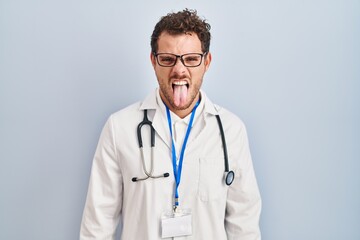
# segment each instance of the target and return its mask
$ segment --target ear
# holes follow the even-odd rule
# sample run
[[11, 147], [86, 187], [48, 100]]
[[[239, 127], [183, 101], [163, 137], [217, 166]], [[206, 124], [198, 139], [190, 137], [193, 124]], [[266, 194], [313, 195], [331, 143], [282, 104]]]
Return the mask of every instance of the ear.
[[153, 67], [154, 69], [156, 65], [156, 60], [154, 55], [151, 51], [150, 55], [150, 59]]
[[205, 57], [204, 61], [205, 67], [205, 71], [207, 71], [210, 66], [210, 65], [212, 58], [211, 52], [208, 52]]

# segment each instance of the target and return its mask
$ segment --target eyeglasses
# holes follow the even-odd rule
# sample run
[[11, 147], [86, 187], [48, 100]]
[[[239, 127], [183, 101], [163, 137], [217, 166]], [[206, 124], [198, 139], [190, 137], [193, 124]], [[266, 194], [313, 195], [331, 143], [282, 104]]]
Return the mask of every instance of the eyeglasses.
[[176, 65], [178, 57], [185, 67], [195, 67], [199, 66], [202, 62], [203, 57], [207, 54], [206, 53], [200, 54], [202, 53], [191, 53], [180, 55], [173, 54], [169, 53], [154, 53], [154, 55], [159, 65], [163, 67], [172, 67]]

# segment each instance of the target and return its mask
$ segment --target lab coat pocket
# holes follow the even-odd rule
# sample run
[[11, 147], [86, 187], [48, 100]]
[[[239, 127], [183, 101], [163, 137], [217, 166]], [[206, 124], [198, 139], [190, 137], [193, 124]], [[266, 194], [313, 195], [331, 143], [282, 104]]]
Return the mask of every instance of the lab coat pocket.
[[224, 181], [224, 158], [210, 158], [200, 158], [200, 167], [199, 190], [199, 197], [202, 201], [206, 202], [215, 201], [226, 197], [227, 186]]

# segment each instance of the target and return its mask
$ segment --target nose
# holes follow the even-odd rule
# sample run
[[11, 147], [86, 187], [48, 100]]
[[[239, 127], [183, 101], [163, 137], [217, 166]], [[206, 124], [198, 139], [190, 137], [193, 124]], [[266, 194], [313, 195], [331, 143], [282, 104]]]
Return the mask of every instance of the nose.
[[178, 57], [175, 65], [173, 66], [172, 71], [175, 73], [181, 74], [185, 72], [187, 69], [187, 68], [183, 63], [181, 60], [182, 59]]

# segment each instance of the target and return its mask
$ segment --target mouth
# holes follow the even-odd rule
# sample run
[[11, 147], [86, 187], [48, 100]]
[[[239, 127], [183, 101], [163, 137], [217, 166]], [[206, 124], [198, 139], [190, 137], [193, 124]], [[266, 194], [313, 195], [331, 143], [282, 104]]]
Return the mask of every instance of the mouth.
[[177, 86], [186, 86], [186, 88], [189, 88], [189, 85], [187, 81], [182, 80], [180, 81], [176, 81], [172, 83], [172, 87], [173, 89]]

